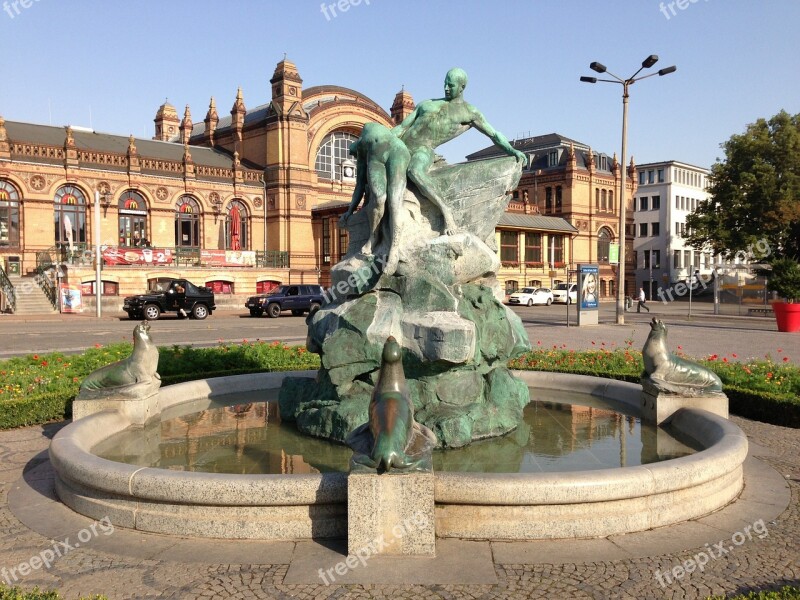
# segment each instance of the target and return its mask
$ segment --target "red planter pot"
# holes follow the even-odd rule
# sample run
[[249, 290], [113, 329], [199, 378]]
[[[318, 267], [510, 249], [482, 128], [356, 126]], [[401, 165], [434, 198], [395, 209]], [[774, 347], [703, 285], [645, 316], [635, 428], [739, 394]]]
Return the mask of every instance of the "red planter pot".
[[778, 331], [783, 332], [800, 332], [800, 303], [773, 302], [772, 305], [776, 318]]

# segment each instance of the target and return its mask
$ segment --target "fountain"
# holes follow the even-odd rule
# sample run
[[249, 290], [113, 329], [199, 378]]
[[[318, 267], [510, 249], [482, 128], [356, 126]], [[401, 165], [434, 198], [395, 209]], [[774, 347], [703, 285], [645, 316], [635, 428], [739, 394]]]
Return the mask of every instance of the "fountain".
[[[668, 525], [710, 513], [734, 500], [742, 489], [747, 439], [727, 418], [727, 403], [708, 376], [689, 364], [678, 364], [665, 352], [665, 334], [644, 349], [649, 368], [644, 386], [577, 375], [508, 371], [507, 361], [530, 348], [521, 320], [500, 302], [494, 229], [527, 160], [462, 97], [467, 75], [453, 68], [445, 80], [445, 98], [423, 102], [395, 131], [370, 123], [350, 150], [360, 163], [351, 206], [343, 218], [351, 234], [348, 254], [333, 269], [329, 303], [309, 318], [308, 349], [322, 355], [320, 372], [273, 373], [205, 379], [161, 388], [151, 360], [133, 358], [94, 377], [74, 405], [75, 422], [58, 432], [50, 447], [59, 498], [76, 512], [124, 527], [167, 534], [225, 538], [303, 539], [347, 536], [351, 552], [395, 523], [415, 521], [420, 527], [394, 549], [401, 554], [433, 555], [436, 537], [497, 540], [598, 537]], [[450, 456], [472, 450], [492, 455], [500, 445], [537, 460], [516, 436], [524, 437], [529, 399], [544, 393], [590, 407], [670, 426], [642, 430], [642, 444], [669, 460], [594, 469], [516, 472], [446, 470]], [[212, 445], [197, 434], [202, 423], [224, 413], [201, 413], [223, 395], [235, 425], [251, 418], [279, 419], [310, 437], [286, 443], [317, 448], [317, 459], [299, 460], [301, 452], [282, 445], [268, 462], [276, 472], [241, 472], [262, 461], [246, 459], [248, 427], [237, 425], [227, 434], [238, 453], [235, 472], [221, 473], [183, 469]], [[474, 125], [512, 156], [449, 166], [436, 159], [433, 149]], [[325, 449], [347, 441], [356, 452], [348, 467], [337, 466]], [[164, 459], [161, 446], [181, 430], [186, 439], [166, 445], [186, 456], [186, 465]], [[272, 398], [272, 408], [249, 404]], [[366, 207], [354, 212], [365, 195]]]

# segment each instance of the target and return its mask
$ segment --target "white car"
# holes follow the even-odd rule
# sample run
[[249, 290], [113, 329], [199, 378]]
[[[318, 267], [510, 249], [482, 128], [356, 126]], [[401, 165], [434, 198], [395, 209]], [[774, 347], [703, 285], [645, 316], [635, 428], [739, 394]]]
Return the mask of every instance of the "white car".
[[558, 283], [553, 289], [553, 302], [569, 304], [577, 302], [577, 284], [573, 283], [572, 284], [562, 283]]
[[510, 295], [508, 301], [509, 304], [518, 305], [524, 305], [531, 306], [536, 304], [545, 305], [550, 305], [553, 301], [553, 292], [548, 288], [540, 288], [526, 287]]

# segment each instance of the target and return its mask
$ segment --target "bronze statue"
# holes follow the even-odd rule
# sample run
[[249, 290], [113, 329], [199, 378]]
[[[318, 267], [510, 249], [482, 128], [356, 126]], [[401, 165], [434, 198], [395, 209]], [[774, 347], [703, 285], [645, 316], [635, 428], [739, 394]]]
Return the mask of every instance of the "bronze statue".
[[384, 346], [380, 373], [369, 406], [369, 422], [358, 427], [348, 436], [347, 442], [355, 451], [350, 467], [356, 469], [361, 466], [381, 472], [419, 470], [429, 470], [431, 466], [431, 450], [437, 441], [434, 434], [427, 428], [415, 422], [413, 404], [409, 395], [402, 366], [402, 349], [394, 337], [390, 335]]
[[159, 353], [149, 334], [150, 325], [146, 320], [134, 327], [133, 334], [134, 347], [132, 354], [126, 358], [100, 368], [89, 374], [81, 384], [77, 400], [103, 398], [115, 396], [130, 398], [140, 398], [151, 394], [160, 388], [161, 382], [157, 369], [159, 357]]
[[654, 317], [651, 322], [651, 329], [642, 351], [644, 366], [644, 372], [642, 376], [642, 384], [645, 388], [652, 387], [660, 392], [688, 396], [698, 396], [718, 394], [722, 394], [722, 382], [716, 374], [705, 367], [693, 361], [682, 358], [670, 353], [666, 347], [667, 329], [662, 321]]
[[482, 113], [462, 98], [467, 82], [467, 75], [461, 68], [454, 68], [447, 72], [444, 84], [445, 98], [422, 101], [401, 124], [390, 130], [377, 123], [367, 123], [359, 140], [350, 146], [350, 153], [357, 158], [357, 180], [350, 207], [340, 220], [340, 225], [344, 227], [365, 194], [368, 185], [373, 204], [369, 218], [371, 234], [361, 252], [370, 254], [377, 244], [377, 239], [384, 214], [384, 205], [388, 203], [391, 226], [385, 229], [390, 249], [383, 273], [393, 274], [398, 263], [397, 249], [401, 220], [403, 196], [407, 185], [406, 175], [414, 183], [421, 194], [437, 207], [444, 219], [444, 235], [457, 234], [458, 227], [452, 211], [431, 176], [431, 169], [437, 158], [434, 149], [474, 127], [483, 133], [510, 155], [525, 164], [528, 160], [525, 154], [513, 148], [505, 137], [488, 123]]

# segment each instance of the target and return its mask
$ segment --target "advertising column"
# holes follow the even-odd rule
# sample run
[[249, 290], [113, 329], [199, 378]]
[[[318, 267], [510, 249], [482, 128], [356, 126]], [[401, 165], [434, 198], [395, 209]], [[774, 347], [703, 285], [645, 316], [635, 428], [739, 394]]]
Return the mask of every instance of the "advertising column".
[[598, 290], [599, 282], [598, 278], [599, 274], [599, 266], [595, 264], [578, 264], [578, 326], [598, 325], [598, 319], [599, 309]]

